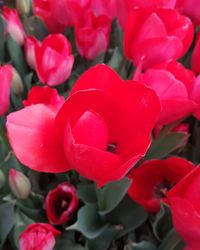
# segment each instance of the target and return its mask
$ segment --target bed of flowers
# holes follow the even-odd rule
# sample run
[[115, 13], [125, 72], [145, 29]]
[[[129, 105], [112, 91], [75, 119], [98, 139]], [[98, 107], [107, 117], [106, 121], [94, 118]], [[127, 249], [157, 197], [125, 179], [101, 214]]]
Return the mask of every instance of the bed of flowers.
[[0, 2], [0, 189], [0, 249], [11, 250], [187, 250], [200, 250], [200, 164], [200, 50], [200, 0], [24, 0], [5, 0]]

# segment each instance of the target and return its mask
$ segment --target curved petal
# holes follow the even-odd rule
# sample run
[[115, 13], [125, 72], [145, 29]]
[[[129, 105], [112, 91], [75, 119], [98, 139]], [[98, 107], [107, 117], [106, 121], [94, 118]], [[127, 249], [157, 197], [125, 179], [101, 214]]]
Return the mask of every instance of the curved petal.
[[68, 164], [65, 157], [60, 149], [63, 146], [55, 143], [57, 142], [51, 140], [51, 134], [57, 110], [43, 104], [35, 104], [27, 107], [19, 111], [10, 114], [7, 118], [7, 126], [8, 136], [12, 147], [15, 154], [20, 161], [32, 169], [41, 172], [53, 172], [51, 173], [63, 172], [69, 169]]

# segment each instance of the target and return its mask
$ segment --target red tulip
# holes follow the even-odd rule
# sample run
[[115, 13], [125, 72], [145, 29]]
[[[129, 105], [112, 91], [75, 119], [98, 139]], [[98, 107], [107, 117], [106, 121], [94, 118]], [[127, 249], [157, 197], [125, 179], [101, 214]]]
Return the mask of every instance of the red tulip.
[[104, 0], [91, 0], [90, 3], [89, 9], [97, 15], [97, 16], [104, 15], [108, 16], [111, 20], [112, 19], [115, 17], [116, 13], [116, 0], [108, 0], [110, 1]]
[[142, 7], [150, 9], [163, 8], [174, 8], [176, 1], [177, 0], [116, 0], [116, 11], [117, 15], [120, 25], [124, 31], [128, 17], [131, 11], [134, 7]]
[[99, 16], [95, 16], [92, 12], [88, 12], [80, 23], [76, 25], [75, 29], [76, 45], [79, 52], [84, 57], [89, 60], [93, 59], [100, 53], [107, 50], [109, 43], [111, 25], [111, 21], [107, 16], [103, 15]]
[[35, 52], [35, 48], [39, 46], [40, 46], [40, 42], [33, 36], [27, 36], [25, 37], [24, 48], [26, 59], [27, 62], [30, 67], [31, 68], [35, 70], [36, 65]]
[[172, 212], [173, 223], [176, 229], [180, 235], [187, 244], [193, 250], [199, 250], [200, 224], [200, 205], [199, 201], [200, 183], [200, 165], [199, 165], [170, 190], [167, 195]]
[[4, 5], [2, 14], [6, 22], [6, 30], [19, 45], [23, 45], [24, 41], [25, 33], [20, 20], [17, 12], [16, 9], [10, 9]]
[[165, 160], [150, 160], [143, 163], [137, 168], [132, 171], [129, 175], [129, 178], [133, 181], [129, 189], [128, 193], [131, 198], [143, 206], [147, 211], [152, 212], [157, 212], [160, 208], [160, 201], [165, 199], [168, 191], [170, 189], [177, 183], [187, 174], [194, 169], [194, 165], [190, 162], [181, 158], [175, 157], [171, 157]]
[[70, 219], [76, 211], [78, 207], [78, 199], [76, 195], [76, 190], [73, 186], [66, 182], [64, 182], [60, 184], [55, 188], [49, 192], [47, 196], [45, 201], [46, 207], [47, 216], [50, 223], [57, 225], [63, 224], [69, 221]]
[[0, 67], [0, 116], [4, 115], [7, 111], [9, 107], [10, 103], [10, 94], [11, 84], [13, 76], [13, 70], [11, 65], [5, 65]]
[[59, 235], [60, 233], [61, 232], [55, 229], [55, 228], [48, 224], [42, 223], [32, 223], [23, 231], [19, 238], [19, 250], [53, 250], [55, 245], [55, 236]]
[[61, 33], [65, 31], [66, 27], [65, 25], [59, 23], [54, 17], [52, 13], [52, 11], [50, 7], [50, 1], [48, 0], [33, 0], [33, 9], [34, 15], [38, 16], [42, 19], [46, 26], [49, 32], [54, 33], [56, 33], [61, 32]]
[[153, 88], [160, 98], [162, 106], [162, 111], [158, 121], [158, 125], [165, 125], [177, 121], [190, 115], [194, 111], [197, 106], [196, 102], [193, 101], [190, 97], [190, 93], [193, 87], [195, 78], [193, 73], [185, 68], [180, 64], [174, 61], [159, 67], [155, 69], [148, 69], [145, 73], [140, 75], [139, 79], [152, 88]]
[[194, 24], [199, 24], [200, 22], [200, 15], [199, 17], [200, 9], [200, 4], [199, 0], [176, 0], [176, 7], [180, 12], [189, 17], [196, 23]]
[[197, 74], [199, 74], [200, 72], [200, 62], [199, 64], [200, 56], [200, 32], [197, 33], [197, 38], [195, 42], [195, 46], [192, 53], [191, 62], [191, 67], [193, 71]]
[[193, 26], [189, 18], [181, 15], [174, 9], [156, 9], [153, 13], [151, 10], [142, 8], [134, 8], [129, 16], [126, 27], [125, 32], [124, 44], [125, 54], [127, 58], [131, 59], [136, 66], [140, 64], [142, 60], [144, 69], [155, 66], [154, 65], [168, 61], [170, 59], [177, 59], [184, 55], [184, 54], [188, 49], [192, 42], [193, 38]]
[[[82, 175], [89, 179], [96, 181], [100, 185], [122, 178], [132, 167], [146, 152], [151, 142], [150, 138], [150, 134], [154, 126], [160, 111], [160, 105], [159, 100], [154, 91], [139, 82], [133, 81], [123, 81], [115, 72], [105, 65], [97, 65], [83, 74], [75, 84], [69, 97], [58, 113], [50, 105], [40, 104], [31, 105], [19, 111], [10, 114], [7, 119], [7, 130], [11, 145], [18, 159], [24, 164], [37, 171], [50, 172], [56, 173], [65, 171], [71, 168], [75, 169]], [[31, 151], [31, 156], [27, 152]]]
[[56, 0], [58, 1], [52, 0], [48, 0], [52, 13], [52, 14], [57, 21], [58, 23], [63, 24], [66, 26], [74, 26], [78, 23], [89, 6], [91, 0]]
[[34, 86], [29, 92], [28, 95], [28, 99], [23, 101], [23, 103], [25, 107], [31, 105], [37, 104], [41, 104], [52, 105], [52, 107], [59, 109], [60, 109], [62, 105], [63, 105], [65, 100], [64, 97], [59, 96], [57, 90], [52, 88], [46, 87], [48, 86], [42, 87], [38, 86]]
[[69, 41], [61, 34], [53, 34], [55, 35], [50, 35], [45, 38], [39, 46], [35, 46], [35, 51], [36, 71], [40, 81], [47, 84], [47, 85], [52, 86], [58, 85], [62, 83], [67, 80], [71, 72], [74, 60], [71, 49], [71, 45]]

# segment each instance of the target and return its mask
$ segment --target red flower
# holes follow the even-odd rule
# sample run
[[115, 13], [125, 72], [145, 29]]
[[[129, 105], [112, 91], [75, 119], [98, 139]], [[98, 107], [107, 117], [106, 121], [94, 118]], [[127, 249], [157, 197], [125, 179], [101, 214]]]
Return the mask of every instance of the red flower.
[[69, 221], [74, 212], [77, 210], [78, 206], [78, 199], [76, 195], [76, 190], [73, 186], [66, 182], [64, 182], [60, 184], [55, 188], [48, 193], [45, 203], [46, 205], [47, 216], [50, 223], [57, 225], [63, 224]]
[[112, 19], [115, 17], [116, 11], [116, 0], [108, 0], [110, 1], [104, 0], [91, 0], [90, 3], [89, 9], [93, 12], [98, 16], [101, 15], [105, 15]]
[[64, 97], [59, 96], [57, 90], [52, 88], [46, 87], [48, 86], [42, 87], [38, 86], [34, 86], [29, 92], [28, 95], [28, 99], [23, 101], [23, 103], [25, 107], [31, 105], [37, 104], [41, 104], [52, 105], [52, 106], [58, 108], [56, 109], [60, 109], [62, 105], [63, 105], [65, 100]]
[[154, 89], [157, 94], [160, 98], [162, 106], [162, 111], [159, 118], [158, 123], [160, 126], [164, 125], [169, 124], [178, 120], [184, 118], [192, 113], [197, 106], [196, 102], [193, 101], [190, 97], [190, 93], [193, 87], [195, 78], [193, 73], [185, 68], [179, 63], [173, 61], [165, 65], [158, 67], [155, 69], [148, 69], [145, 73], [140, 75], [139, 79], [149, 86]]
[[111, 21], [107, 16], [103, 15], [99, 16], [95, 16], [92, 12], [87, 12], [82, 21], [77, 24], [75, 28], [76, 45], [79, 52], [84, 57], [89, 60], [94, 59], [98, 54], [107, 50], [109, 42], [111, 25]]
[[11, 65], [5, 65], [0, 67], [0, 116], [4, 115], [7, 111], [9, 107], [10, 103], [10, 94], [11, 84], [13, 76], [13, 70]]
[[58, 1], [52, 0], [48, 0], [49, 2], [52, 13], [52, 14], [57, 21], [58, 23], [63, 24], [66, 26], [75, 26], [79, 21], [82, 17], [84, 13], [89, 5], [91, 0], [56, 0]]
[[25, 33], [20, 20], [17, 13], [16, 9], [9, 9], [9, 8], [4, 6], [2, 14], [5, 19], [6, 23], [6, 29], [7, 31], [12, 37], [19, 45], [23, 45], [24, 41]]
[[22, 250], [29, 250], [27, 249], [36, 250], [52, 250], [54, 249], [55, 241], [55, 236], [59, 235], [61, 233], [49, 224], [41, 223], [32, 223], [23, 231], [19, 238], [19, 249]]
[[30, 67], [31, 68], [35, 70], [36, 65], [35, 52], [35, 48], [38, 46], [40, 46], [40, 42], [33, 36], [27, 36], [25, 37], [24, 48], [26, 59], [27, 62]]
[[40, 81], [47, 84], [47, 85], [52, 86], [58, 85], [64, 82], [69, 76], [70, 75], [74, 60], [71, 49], [71, 45], [69, 41], [61, 34], [56, 34], [54, 35], [50, 35], [45, 38], [42, 42], [41, 45], [35, 47], [36, 69], [36, 71]]
[[65, 25], [59, 23], [54, 17], [52, 13], [52, 9], [51, 11], [50, 6], [49, 0], [33, 0], [33, 9], [34, 15], [38, 16], [42, 19], [49, 31], [49, 32], [53, 33], [64, 32], [66, 27]]
[[124, 44], [125, 54], [127, 58], [131, 59], [136, 67], [143, 59], [143, 68], [153, 67], [154, 65], [168, 61], [170, 59], [177, 59], [181, 57], [188, 49], [192, 42], [193, 38], [193, 27], [190, 19], [186, 17], [181, 15], [174, 9], [156, 9], [153, 13], [150, 9], [138, 8], [134, 8], [129, 16], [126, 27], [125, 32]]
[[[37, 171], [52, 172], [63, 172], [71, 168], [75, 169], [82, 175], [92, 180], [97, 181], [99, 185], [122, 178], [132, 167], [146, 152], [151, 142], [150, 138], [150, 134], [154, 126], [160, 111], [160, 105], [159, 100], [154, 91], [139, 82], [133, 81], [123, 81], [115, 72], [105, 65], [99, 65], [90, 69], [82, 75], [75, 84], [70, 96], [62, 107], [58, 113], [48, 105], [40, 104], [32, 105], [9, 115], [7, 121], [7, 127], [9, 139], [15, 153], [19, 160], [24, 164]], [[31, 151], [31, 155], [26, 153]]]
[[191, 62], [191, 67], [193, 71], [197, 74], [199, 74], [200, 72], [200, 66], [199, 62], [200, 58], [200, 30], [197, 34], [197, 38], [195, 42], [195, 46], [192, 53]]
[[143, 206], [147, 211], [152, 212], [157, 212], [160, 208], [160, 201], [165, 198], [168, 191], [170, 189], [178, 182], [187, 174], [194, 169], [194, 165], [190, 162], [181, 158], [175, 157], [171, 157], [165, 160], [150, 160], [143, 163], [137, 168], [130, 173], [129, 178], [132, 179], [132, 183], [129, 189], [128, 193], [131, 198]]
[[134, 7], [142, 7], [150, 9], [163, 8], [174, 8], [176, 0], [116, 0], [116, 9], [117, 15], [120, 25], [124, 31], [129, 14]]
[[168, 192], [167, 197], [169, 200], [172, 212], [173, 223], [176, 229], [180, 235], [187, 244], [193, 250], [199, 250], [200, 226], [200, 204], [199, 200], [200, 186], [200, 164], [192, 172], [186, 176], [175, 186]]

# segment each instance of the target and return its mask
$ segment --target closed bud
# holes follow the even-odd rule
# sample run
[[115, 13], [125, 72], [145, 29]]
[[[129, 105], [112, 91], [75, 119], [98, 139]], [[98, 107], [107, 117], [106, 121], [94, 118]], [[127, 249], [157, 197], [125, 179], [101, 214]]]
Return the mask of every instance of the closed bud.
[[19, 95], [23, 92], [24, 88], [22, 81], [22, 80], [19, 74], [15, 68], [13, 68], [13, 76], [11, 85], [11, 89], [14, 94]]
[[31, 185], [29, 180], [25, 175], [18, 171], [14, 169], [11, 169], [9, 172], [9, 176], [8, 178], [10, 187], [13, 193], [17, 198], [22, 199], [26, 199], [29, 195], [31, 191]]
[[5, 182], [5, 177], [4, 173], [0, 170], [0, 188], [2, 188]]
[[16, 0], [16, 5], [17, 11], [21, 14], [28, 14], [30, 12], [31, 6], [31, 1], [29, 0]]

